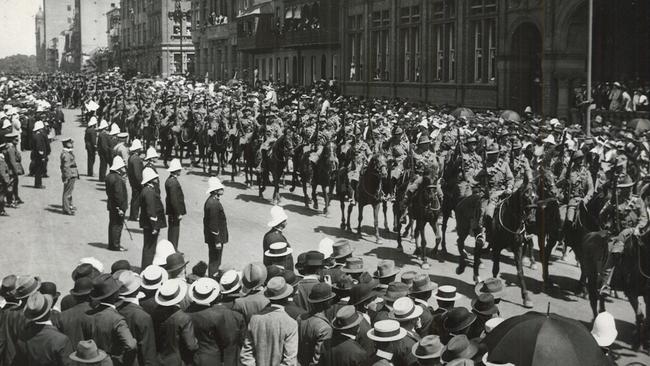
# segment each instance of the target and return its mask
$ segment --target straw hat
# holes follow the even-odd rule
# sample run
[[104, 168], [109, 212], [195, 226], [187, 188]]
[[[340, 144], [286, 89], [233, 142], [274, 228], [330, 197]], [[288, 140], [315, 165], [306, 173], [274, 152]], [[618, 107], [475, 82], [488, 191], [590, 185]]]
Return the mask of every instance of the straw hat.
[[408, 297], [403, 297], [396, 300], [393, 304], [393, 310], [389, 312], [388, 318], [399, 321], [405, 321], [418, 318], [422, 315], [423, 311], [422, 307], [416, 305], [412, 299]]
[[412, 348], [412, 353], [416, 358], [421, 359], [431, 359], [440, 357], [444, 346], [441, 342], [440, 337], [436, 335], [429, 335], [424, 337], [414, 344]]
[[457, 290], [455, 286], [448, 285], [444, 285], [439, 287], [436, 294], [434, 296], [435, 299], [439, 301], [444, 301], [453, 302], [459, 300], [461, 297], [461, 295], [457, 293]]
[[219, 284], [216, 280], [209, 278], [199, 278], [199, 279], [191, 284], [189, 290], [189, 298], [195, 303], [201, 305], [209, 305], [219, 296], [220, 292], [220, 288]]
[[271, 278], [267, 285], [266, 289], [264, 293], [265, 297], [271, 300], [278, 300], [286, 298], [292, 295], [294, 291], [292, 286], [287, 284], [285, 278], [280, 276], [275, 277]]
[[293, 252], [292, 248], [290, 248], [286, 242], [277, 242], [275, 243], [274, 243], [269, 246], [269, 250], [265, 251], [264, 255], [267, 257], [283, 257], [292, 253]]
[[162, 283], [162, 285], [157, 290], [155, 298], [156, 303], [162, 306], [171, 306], [175, 305], [179, 303], [185, 298], [187, 291], [187, 284], [181, 279], [171, 279]]
[[168, 277], [167, 271], [163, 268], [157, 265], [150, 265], [141, 272], [142, 281], [141, 288], [148, 290], [157, 290], [163, 282], [167, 281]]
[[221, 294], [229, 294], [237, 292], [241, 287], [241, 277], [239, 272], [234, 270], [227, 270], [222, 276], [220, 280], [221, 290]]
[[33, 131], [37, 131], [44, 128], [44, 123], [41, 121], [36, 121], [35, 125], [34, 123]]
[[53, 299], [51, 295], [44, 295], [39, 292], [35, 292], [28, 297], [26, 303], [24, 310], [24, 314], [25, 318], [29, 321], [36, 321], [44, 317], [49, 314], [53, 304]]
[[367, 337], [372, 340], [378, 342], [391, 342], [399, 340], [405, 337], [407, 333], [405, 329], [401, 328], [399, 322], [394, 320], [383, 320], [375, 322], [375, 323], [372, 329], [367, 332]]

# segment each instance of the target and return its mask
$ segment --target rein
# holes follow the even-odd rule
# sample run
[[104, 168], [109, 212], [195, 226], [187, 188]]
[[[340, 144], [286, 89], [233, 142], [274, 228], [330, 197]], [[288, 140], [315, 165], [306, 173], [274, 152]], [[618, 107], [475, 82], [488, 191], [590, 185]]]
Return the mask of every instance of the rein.
[[[363, 192], [370, 197], [374, 198], [376, 200], [381, 200], [380, 194], [382, 190], [383, 180], [380, 173], [375, 170], [366, 169], [363, 176], [364, 176], [363, 183], [364, 184], [359, 184], [360, 187]], [[378, 190], [374, 193], [369, 192], [365, 187], [365, 178], [367, 174], [370, 174], [378, 178], [378, 182], [379, 182], [377, 189]], [[376, 163], [376, 161], [374, 165], [378, 164]]]
[[[503, 206], [507, 200], [507, 198], [502, 200], [498, 203], [497, 209], [499, 210], [499, 215], [497, 216], [499, 225], [507, 232], [513, 235], [517, 236], [523, 234], [525, 230], [525, 223], [522, 219], [520, 229], [511, 229], [506, 226], [503, 221]], [[519, 231], [514, 231], [517, 230]]]

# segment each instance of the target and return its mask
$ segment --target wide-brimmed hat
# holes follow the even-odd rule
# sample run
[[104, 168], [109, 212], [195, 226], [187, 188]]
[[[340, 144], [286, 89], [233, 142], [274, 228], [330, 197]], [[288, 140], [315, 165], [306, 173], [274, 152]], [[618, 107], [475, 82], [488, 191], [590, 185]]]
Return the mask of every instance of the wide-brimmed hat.
[[365, 302], [375, 296], [374, 285], [370, 283], [359, 283], [351, 288], [350, 293], [350, 298], [348, 303], [355, 306]]
[[138, 150], [142, 150], [143, 147], [141, 141], [138, 139], [134, 139], [132, 142], [130, 148], [129, 146], [129, 151], [133, 152], [134, 151]]
[[141, 183], [143, 185], [159, 177], [159, 176], [153, 169], [149, 167], [145, 167], [142, 173], [142, 178], [143, 176]]
[[267, 270], [265, 266], [261, 263], [257, 262], [253, 262], [245, 266], [242, 272], [242, 283], [244, 292], [248, 292], [259, 288], [265, 283], [267, 275]]
[[301, 256], [298, 261], [300, 267], [320, 267], [324, 265], [324, 255], [320, 252], [312, 250], [301, 254]]
[[288, 217], [285, 212], [283, 208], [280, 206], [274, 205], [270, 210], [270, 214], [271, 218], [267, 224], [268, 227], [274, 227], [280, 224], [288, 219]]
[[65, 137], [60, 140], [62, 143], [63, 144], [68, 143], [66, 142], [71, 142], [74, 140], [70, 137]]
[[357, 282], [349, 275], [343, 273], [332, 285], [332, 290], [340, 296], [347, 296], [352, 288]]
[[111, 164], [110, 170], [112, 171], [116, 171], [120, 169], [125, 167], [126, 165], [124, 161], [121, 156], [115, 156], [113, 159], [112, 166]]
[[80, 278], [85, 277], [94, 278], [101, 273], [92, 265], [88, 263], [81, 263], [72, 271], [71, 276], [72, 280], [75, 281]]
[[208, 180], [208, 189], [204, 192], [208, 194], [209, 194], [220, 189], [225, 189], [225, 187], [217, 177], [213, 177], [209, 179]]
[[286, 298], [292, 295], [294, 290], [292, 286], [287, 284], [284, 278], [280, 276], [277, 276], [270, 279], [264, 292], [265, 297], [271, 300], [278, 300]]
[[332, 291], [332, 287], [328, 284], [324, 282], [319, 282], [312, 288], [307, 300], [308, 302], [313, 304], [316, 303], [320, 303], [328, 301], [332, 299], [336, 296]]
[[165, 270], [169, 273], [169, 272], [173, 272], [183, 268], [190, 262], [186, 261], [182, 253], [173, 253], [166, 257], [166, 262], [164, 266]]
[[96, 343], [92, 340], [83, 340], [78, 343], [76, 347], [76, 351], [69, 355], [69, 358], [77, 363], [90, 364], [98, 363], [104, 360], [108, 357], [107, 353], [97, 347]]
[[446, 301], [453, 302], [459, 300], [461, 297], [461, 295], [457, 293], [457, 290], [455, 286], [447, 285], [438, 287], [436, 294], [434, 296], [435, 299], [441, 301]]
[[623, 175], [619, 180], [617, 184], [617, 188], [628, 188], [632, 187], [635, 183], [634, 182], [628, 175]]
[[120, 295], [125, 296], [133, 294], [137, 292], [140, 288], [142, 283], [142, 279], [140, 275], [132, 271], [128, 270], [121, 270], [115, 273], [114, 277], [122, 284], [122, 288], [120, 290]]
[[69, 293], [73, 296], [82, 296], [87, 295], [91, 292], [93, 288], [92, 279], [88, 277], [80, 277], [75, 281], [73, 289], [71, 289]]
[[352, 255], [353, 251], [350, 244], [348, 240], [342, 239], [335, 242], [332, 247], [333, 250], [331, 256], [332, 258], [339, 259], [347, 256]]
[[416, 305], [412, 299], [408, 297], [402, 297], [393, 302], [393, 310], [389, 312], [388, 317], [395, 320], [400, 321], [405, 321], [418, 318], [422, 315], [423, 311], [422, 307]]
[[446, 363], [458, 359], [472, 359], [478, 352], [478, 345], [473, 341], [469, 340], [466, 335], [457, 335], [452, 338], [447, 344], [442, 351], [441, 357], [441, 361]]
[[497, 278], [488, 278], [476, 284], [475, 288], [475, 292], [477, 296], [479, 296], [484, 293], [488, 293], [492, 295], [495, 299], [499, 299], [502, 297], [505, 290], [504, 286], [503, 281]]
[[159, 155], [154, 147], [149, 147], [146, 152], [145, 159], [146, 160], [147, 160], [160, 157], [159, 156]]
[[296, 286], [303, 278], [302, 276], [298, 276], [294, 271], [285, 270], [281, 273], [288, 285]]
[[484, 325], [484, 330], [485, 334], [489, 334], [490, 333], [506, 319], [499, 317], [495, 317], [487, 320]]
[[361, 257], [349, 257], [348, 259], [347, 257], [344, 265], [341, 269], [341, 272], [354, 274], [361, 273], [364, 271], [364, 267], [363, 260]]
[[53, 299], [51, 295], [47, 294], [43, 294], [39, 292], [35, 292], [28, 297], [26, 303], [24, 310], [24, 315], [27, 321], [36, 321], [48, 315], [52, 307], [53, 303]]
[[476, 319], [476, 315], [470, 312], [467, 308], [463, 307], [456, 307], [447, 312], [443, 325], [448, 332], [454, 334], [470, 326]]
[[96, 277], [93, 281], [93, 288], [90, 294], [91, 299], [97, 301], [105, 299], [109, 297], [118, 292], [122, 288], [122, 284], [117, 280], [113, 278], [111, 274], [103, 273]]
[[185, 298], [187, 291], [187, 286], [186, 282], [181, 279], [170, 279], [164, 282], [163, 282], [161, 286], [157, 289], [155, 299], [156, 303], [162, 306], [171, 306], [175, 305], [179, 303]]
[[393, 302], [400, 298], [408, 295], [409, 291], [409, 286], [402, 282], [392, 282], [388, 284], [385, 295], [382, 297], [389, 302]]
[[168, 256], [176, 252], [175, 248], [171, 242], [165, 239], [162, 239], [156, 244], [155, 253], [152, 263], [159, 266], [163, 266], [166, 264], [166, 260]]
[[55, 283], [46, 281], [41, 283], [41, 285], [38, 290], [41, 294], [48, 295], [52, 296], [53, 299], [58, 299], [58, 298], [61, 294], [57, 289], [57, 287]]
[[597, 343], [601, 347], [608, 347], [616, 340], [618, 333], [616, 327], [615, 320], [612, 315], [608, 312], [601, 312], [596, 318], [593, 325], [591, 333]]
[[395, 262], [392, 260], [383, 260], [378, 263], [376, 271], [372, 274], [376, 278], [386, 278], [395, 275], [399, 273], [399, 269], [395, 268]]
[[263, 254], [267, 257], [283, 257], [289, 255], [293, 252], [292, 248], [290, 248], [286, 242], [275, 242], [277, 243], [272, 243], [269, 247], [269, 249]]
[[96, 258], [91, 256], [92, 257], [85, 257], [80, 259], [79, 262], [81, 264], [86, 263], [91, 265], [100, 273], [104, 272], [104, 265], [100, 260]]
[[332, 328], [338, 330], [344, 330], [352, 328], [359, 325], [362, 319], [362, 315], [357, 312], [354, 306], [351, 305], [347, 305], [342, 307], [337, 311], [335, 319], [332, 322]]
[[412, 353], [416, 358], [421, 359], [431, 359], [440, 357], [444, 346], [441, 342], [439, 335], [429, 335], [424, 337], [414, 344], [412, 348]]
[[426, 274], [417, 274], [414, 278], [411, 287], [410, 293], [413, 294], [421, 293], [429, 291], [435, 291], [438, 287], [438, 285], [430, 280], [430, 277]]
[[479, 295], [476, 299], [472, 300], [472, 311], [481, 315], [490, 316], [499, 312], [498, 308], [495, 304], [495, 299], [491, 294], [487, 293], [482, 293], [484, 294]]
[[29, 276], [18, 276], [16, 282], [16, 287], [14, 293], [14, 297], [18, 300], [28, 297], [38, 291], [41, 285], [41, 281], [39, 277]]
[[182, 170], [182, 166], [180, 161], [178, 158], [174, 158], [170, 163], [169, 168], [166, 170], [169, 172], [173, 172]]
[[375, 323], [372, 329], [367, 332], [367, 337], [372, 340], [378, 342], [391, 342], [399, 340], [405, 337], [407, 333], [406, 329], [401, 328], [399, 322], [394, 320], [383, 320], [375, 322]]
[[222, 294], [229, 294], [237, 292], [241, 287], [241, 280], [240, 273], [235, 270], [228, 270], [221, 276], [220, 281], [221, 290], [220, 290]]
[[168, 274], [165, 269], [157, 265], [149, 265], [141, 272], [141, 276], [142, 280], [141, 287], [147, 290], [156, 290], [160, 287], [162, 283], [168, 279]]
[[220, 292], [220, 287], [219, 283], [215, 280], [210, 278], [204, 277], [205, 278], [200, 278], [191, 284], [189, 290], [189, 298], [194, 302], [200, 305], [209, 305], [219, 296]]
[[17, 277], [16, 275], [11, 274], [4, 277], [0, 286], [0, 296], [5, 297], [8, 295], [13, 298], [14, 292], [16, 287]]

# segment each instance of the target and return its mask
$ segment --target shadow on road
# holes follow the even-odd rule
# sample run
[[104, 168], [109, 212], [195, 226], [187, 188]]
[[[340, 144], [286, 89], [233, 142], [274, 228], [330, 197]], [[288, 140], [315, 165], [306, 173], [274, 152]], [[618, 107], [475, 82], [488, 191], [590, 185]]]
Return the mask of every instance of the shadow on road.
[[62, 205], [55, 204], [51, 204], [47, 207], [43, 209], [46, 210], [46, 211], [62, 215], [65, 214], [62, 208]]
[[264, 198], [260, 198], [258, 195], [240, 194], [238, 195], [237, 195], [236, 199], [240, 199], [246, 202], [252, 202], [259, 203], [267, 204], [271, 203], [266, 199]]
[[108, 250], [108, 244], [104, 243], [95, 242], [91, 242], [86, 244], [89, 246], [91, 246], [96, 248]]
[[412, 265], [419, 266], [420, 262], [415, 260], [418, 259], [414, 256], [404, 253], [396, 248], [396, 244], [391, 246], [380, 246], [376, 247], [365, 253], [362, 255], [369, 255], [374, 256], [379, 259], [389, 259], [394, 260], [396, 265], [400, 267], [407, 265]]
[[343, 230], [338, 227], [317, 226], [312, 230], [316, 233], [322, 233], [329, 237], [342, 238], [355, 241], [359, 239], [359, 237], [355, 232]]
[[249, 188], [245, 183], [239, 182], [233, 182], [228, 180], [226, 181], [222, 181], [222, 183], [223, 185], [228, 187], [242, 190], [246, 190]]
[[[571, 297], [574, 293], [566, 288], [568, 287], [554, 287], [547, 291], [543, 291], [543, 282], [539, 280], [525, 276], [523, 276], [526, 284], [527, 290], [537, 294], [544, 293], [553, 298], [567, 302], [576, 302], [575, 297]], [[519, 280], [516, 274], [502, 272], [500, 275], [503, 279], [506, 285], [511, 286], [519, 286]], [[555, 278], [554, 282], [559, 279], [559, 283], [568, 283], [569, 278], [562, 279], [558, 276], [550, 276]]]
[[293, 212], [301, 215], [308, 216], [314, 216], [321, 215], [323, 211], [319, 210], [313, 210], [313, 209], [298, 205], [294, 204], [288, 204], [283, 206], [283, 208], [287, 211]]

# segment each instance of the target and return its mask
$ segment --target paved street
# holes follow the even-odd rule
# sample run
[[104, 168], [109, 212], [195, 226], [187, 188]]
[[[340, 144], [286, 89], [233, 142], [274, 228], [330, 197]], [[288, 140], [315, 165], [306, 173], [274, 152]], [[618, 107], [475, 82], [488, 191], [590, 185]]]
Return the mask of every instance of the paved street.
[[[5, 254], [0, 259], [1, 273], [34, 274], [57, 283], [64, 294], [72, 287], [71, 271], [80, 257], [91, 256], [100, 258], [108, 269], [113, 261], [124, 258], [135, 264], [139, 264], [142, 245], [142, 233], [136, 222], [126, 222], [133, 239], [124, 231], [121, 243], [130, 250], [124, 253], [111, 252], [106, 249], [108, 215], [106, 210], [104, 184], [96, 178], [86, 177], [86, 155], [83, 143], [83, 129], [77, 121], [78, 110], [65, 110], [66, 122], [62, 132], [75, 140], [75, 153], [81, 177], [75, 186], [74, 201], [78, 209], [77, 216], [65, 216], [61, 210], [62, 185], [59, 168], [60, 141], [54, 141], [48, 167], [50, 178], [45, 180], [46, 190], [33, 190], [33, 178], [21, 176], [20, 195], [26, 203], [19, 210], [9, 209], [10, 217], [0, 218], [0, 229]], [[365, 212], [364, 237], [360, 239], [355, 235], [339, 230], [340, 213], [338, 200], [332, 202], [329, 217], [324, 217], [321, 213], [303, 208], [301, 196], [289, 193], [287, 187], [282, 190], [282, 204], [290, 217], [286, 233], [295, 253], [317, 248], [318, 241], [327, 236], [334, 238], [344, 237], [353, 241], [356, 254], [363, 256], [368, 269], [374, 268], [379, 259], [393, 258], [402, 269], [420, 269], [412, 256], [397, 251], [393, 234], [382, 232], [385, 240], [378, 246], [369, 232], [373, 214], [368, 206]], [[268, 200], [259, 200], [256, 189], [247, 189], [241, 176], [231, 183], [228, 176], [223, 176], [227, 188], [222, 201], [226, 210], [231, 241], [225, 248], [224, 263], [239, 269], [248, 262], [262, 260], [261, 244], [271, 206]], [[525, 269], [528, 285], [537, 311], [544, 312], [550, 307], [550, 311], [586, 322], [591, 322], [591, 311], [587, 301], [576, 297], [569, 290], [576, 286], [580, 272], [570, 254], [567, 261], [555, 261], [550, 269], [552, 279], [562, 287], [548, 293], [541, 292], [541, 270]], [[188, 213], [181, 225], [180, 249], [190, 262], [190, 267], [199, 260], [207, 260], [207, 249], [203, 241], [202, 212], [208, 178], [197, 168], [187, 168], [180, 178], [185, 194]], [[634, 319], [631, 308], [625, 299], [615, 299], [607, 306], [618, 321], [619, 339], [614, 349], [621, 357], [619, 364], [626, 365], [633, 361], [650, 364], [650, 357], [636, 354], [630, 350]], [[428, 272], [436, 283], [455, 285], [464, 296], [473, 296], [471, 269], [461, 276], [455, 274], [457, 253], [452, 221], [448, 238], [450, 256], [447, 262], [430, 261], [432, 267]], [[505, 253], [501, 276], [509, 285], [500, 309], [505, 316], [517, 315], [528, 311], [521, 306], [522, 302], [510, 253]], [[480, 274], [482, 278], [490, 277], [492, 261], [484, 259], [485, 267]], [[23, 163], [27, 169], [29, 162], [29, 152], [23, 152]], [[159, 169], [162, 185], [167, 176], [165, 169]], [[433, 235], [428, 231], [428, 243], [434, 243]], [[412, 242], [407, 242], [407, 251], [412, 253]], [[460, 303], [469, 306], [469, 298], [464, 298]], [[265, 198], [270, 198], [272, 190], [266, 189]], [[351, 222], [356, 226], [356, 208]], [[166, 231], [162, 231], [161, 238], [166, 237]], [[473, 240], [467, 240], [472, 247]]]

